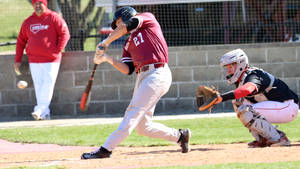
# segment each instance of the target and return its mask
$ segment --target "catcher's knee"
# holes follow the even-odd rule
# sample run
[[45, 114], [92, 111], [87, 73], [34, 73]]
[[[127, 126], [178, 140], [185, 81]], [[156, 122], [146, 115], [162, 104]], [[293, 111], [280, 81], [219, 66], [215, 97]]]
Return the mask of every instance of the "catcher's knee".
[[240, 120], [246, 128], [250, 129], [253, 132], [269, 140], [276, 140], [280, 138], [280, 136], [275, 127], [269, 122], [261, 115], [255, 111], [251, 105], [241, 105], [237, 110], [238, 116]]
[[258, 115], [252, 107], [251, 105], [241, 105], [241, 106], [237, 108], [236, 113], [237, 111], [237, 115], [240, 120], [245, 127], [250, 128], [250, 126], [254, 123], [255, 119], [256, 116]]

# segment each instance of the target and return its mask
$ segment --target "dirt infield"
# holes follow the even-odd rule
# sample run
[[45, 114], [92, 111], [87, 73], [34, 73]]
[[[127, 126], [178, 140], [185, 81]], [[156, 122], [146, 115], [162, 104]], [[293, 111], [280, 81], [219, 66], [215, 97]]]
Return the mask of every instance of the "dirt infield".
[[181, 154], [179, 146], [139, 147], [119, 147], [113, 152], [112, 157], [107, 159], [85, 160], [81, 160], [80, 157], [83, 152], [88, 152], [96, 148], [94, 147], [62, 146], [50, 144], [29, 144], [11, 143], [4, 140], [0, 140], [0, 168], [4, 168], [16, 166], [47, 166], [54, 165], [65, 166], [71, 169], [80, 169], [111, 168], [116, 169], [149, 167], [170, 166], [194, 166], [208, 164], [216, 164], [238, 162], [254, 163], [265, 162], [294, 161], [300, 161], [300, 142], [293, 142], [291, 147], [279, 147], [257, 148], [247, 148], [247, 143], [231, 144], [205, 145], [191, 145], [192, 151], [186, 154]]

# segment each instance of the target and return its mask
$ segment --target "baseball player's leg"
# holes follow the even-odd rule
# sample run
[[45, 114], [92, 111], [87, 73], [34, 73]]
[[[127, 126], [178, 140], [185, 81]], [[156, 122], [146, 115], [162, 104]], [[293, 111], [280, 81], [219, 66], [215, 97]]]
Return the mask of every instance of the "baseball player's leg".
[[32, 113], [33, 117], [37, 120], [49, 119], [50, 117], [50, 111], [49, 106], [52, 98], [53, 92], [54, 87], [60, 64], [61, 63], [31, 63], [30, 66], [33, 81], [36, 95], [37, 104], [34, 109], [34, 112]]
[[41, 65], [43, 74], [43, 81], [42, 86], [43, 90], [41, 91], [40, 98], [40, 103], [43, 108], [43, 114], [46, 115], [50, 113], [49, 105], [50, 105], [53, 94], [55, 84], [57, 76], [59, 69], [60, 63], [55, 62], [53, 63], [44, 63]]
[[290, 143], [284, 134], [280, 134], [284, 132], [282, 132], [278, 130], [269, 122], [261, 115], [255, 111], [251, 105], [241, 105], [237, 110], [238, 116], [241, 121], [245, 127], [247, 127], [250, 131], [255, 133], [264, 138], [268, 140], [267, 141], [266, 145], [269, 146], [273, 146], [290, 145]]
[[184, 130], [171, 128], [159, 123], [156, 123], [152, 122], [153, 115], [154, 113], [155, 107], [160, 98], [167, 92], [170, 86], [171, 82], [171, 73], [168, 67], [166, 67], [163, 69], [157, 70], [159, 75], [166, 76], [162, 79], [166, 81], [161, 83], [165, 85], [165, 86], [160, 87], [161, 89], [165, 88], [166, 90], [161, 92], [161, 94], [157, 100], [153, 104], [146, 112], [136, 127], [136, 132], [141, 135], [147, 136], [153, 138], [157, 138], [179, 143], [180, 143], [182, 148], [182, 152], [185, 153], [189, 151], [190, 150], [188, 142], [189, 142], [190, 132], [188, 129]]
[[117, 130], [111, 134], [103, 146], [108, 150], [111, 151], [125, 139], [139, 123], [142, 118], [157, 102], [162, 95], [167, 92], [170, 86], [171, 82], [167, 83], [164, 81], [170, 81], [170, 78], [164, 78], [163, 74], [155, 73], [159, 69], [155, 69], [142, 73], [137, 76], [137, 81], [133, 97], [129, 106], [128, 106], [122, 121], [119, 126]]
[[41, 103], [39, 98], [41, 98], [40, 96], [42, 89], [42, 71], [40, 69], [40, 65], [37, 63], [30, 63], [29, 65], [32, 78], [35, 92], [36, 100], [37, 105], [34, 108], [34, 113], [33, 111], [32, 115], [36, 120], [40, 120], [41, 119], [40, 115], [41, 116], [42, 111], [40, 107]]
[[283, 102], [269, 101], [261, 102], [254, 104], [253, 105], [254, 110], [265, 117], [270, 123], [287, 123], [293, 121], [297, 116], [299, 107], [297, 103], [296, 105], [293, 100], [290, 100]]

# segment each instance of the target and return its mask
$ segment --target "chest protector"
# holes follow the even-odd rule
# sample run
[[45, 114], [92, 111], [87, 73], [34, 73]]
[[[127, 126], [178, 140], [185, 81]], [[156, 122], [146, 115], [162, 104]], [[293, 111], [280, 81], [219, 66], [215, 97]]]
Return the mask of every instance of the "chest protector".
[[255, 67], [251, 67], [247, 69], [243, 75], [239, 84], [238, 87], [244, 84], [244, 82], [246, 78], [249, 74], [257, 74], [257, 71], [260, 71], [267, 75], [270, 80], [269, 86], [264, 89], [266, 90], [260, 91], [258, 93], [246, 96], [245, 99], [249, 100], [250, 102], [255, 103], [259, 102], [268, 101], [268, 98], [266, 96], [267, 93], [274, 88], [273, 86], [275, 79], [275, 77], [271, 74], [261, 69]]

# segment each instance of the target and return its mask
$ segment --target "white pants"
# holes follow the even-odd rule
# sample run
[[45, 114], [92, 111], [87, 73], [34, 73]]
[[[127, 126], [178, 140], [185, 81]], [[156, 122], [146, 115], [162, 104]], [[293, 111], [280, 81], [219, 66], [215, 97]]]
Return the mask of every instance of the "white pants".
[[37, 104], [34, 108], [34, 112], [39, 110], [44, 114], [49, 114], [50, 112], [49, 106], [53, 95], [53, 92], [56, 80], [60, 65], [61, 64], [56, 62], [53, 62], [49, 63], [31, 63], [29, 64], [35, 90], [36, 100]]
[[[298, 104], [294, 103], [293, 99], [282, 102], [270, 101], [265, 101], [253, 104], [252, 105], [253, 107], [258, 113], [263, 115], [266, 119], [268, 121], [271, 123], [287, 123], [292, 121], [297, 117], [299, 106]], [[243, 104], [250, 104], [246, 99]]]
[[139, 73], [137, 76], [136, 82], [132, 99], [129, 105], [126, 110], [124, 117], [117, 130], [112, 133], [108, 138], [104, 144], [103, 147], [110, 151], [111, 151], [117, 146], [136, 128], [136, 131], [138, 134], [154, 138], [158, 138], [166, 140], [173, 142], [177, 142], [179, 140], [180, 134], [178, 130], [173, 128], [170, 128], [162, 124], [152, 122], [155, 107], [160, 98], [168, 91], [171, 84], [172, 79], [171, 72], [167, 64], [164, 65], [166, 66], [154, 69], [152, 64], [152, 67], [148, 71]]

